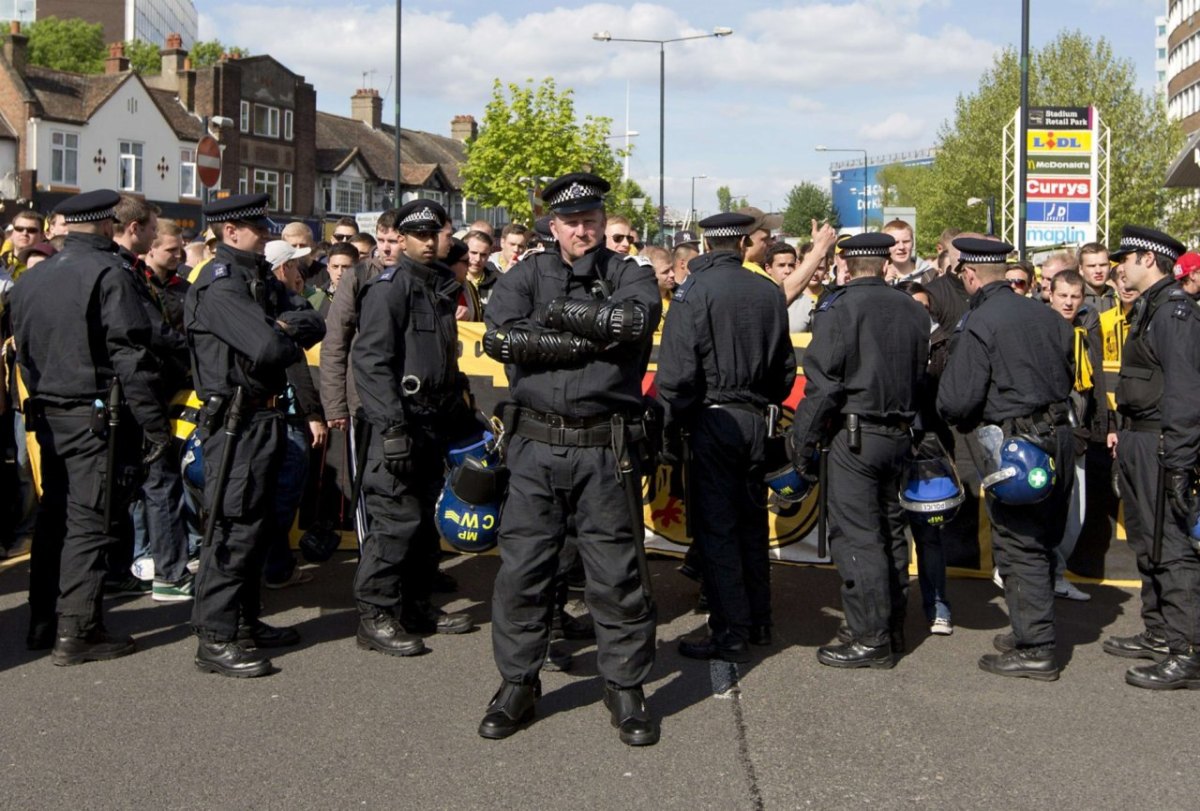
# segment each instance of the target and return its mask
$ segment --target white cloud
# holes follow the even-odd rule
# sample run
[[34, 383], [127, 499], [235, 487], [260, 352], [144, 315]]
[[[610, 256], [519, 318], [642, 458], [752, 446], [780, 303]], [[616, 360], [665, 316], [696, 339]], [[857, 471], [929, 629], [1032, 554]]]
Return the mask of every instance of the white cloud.
[[907, 142], [925, 133], [929, 127], [928, 122], [920, 120], [905, 112], [896, 112], [881, 120], [874, 121], [861, 127], [858, 132], [861, 138], [874, 142]]

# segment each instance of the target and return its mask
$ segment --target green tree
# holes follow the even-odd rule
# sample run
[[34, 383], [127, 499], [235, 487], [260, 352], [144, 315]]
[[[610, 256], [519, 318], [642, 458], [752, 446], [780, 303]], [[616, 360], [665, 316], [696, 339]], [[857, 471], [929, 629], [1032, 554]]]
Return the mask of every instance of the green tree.
[[131, 68], [142, 75], [158, 75], [161, 70], [161, 61], [160, 50], [157, 46], [142, 40], [130, 40], [125, 43], [125, 55], [130, 61]]
[[[1183, 143], [1183, 132], [1168, 120], [1163, 101], [1136, 89], [1136, 73], [1131, 61], [1116, 58], [1107, 39], [1094, 40], [1077, 31], [1063, 31], [1049, 44], [1031, 53], [1029, 87], [1030, 106], [1094, 106], [1111, 131], [1110, 218], [1109, 241], [1113, 243], [1122, 223], [1161, 224], [1169, 200], [1179, 195], [1162, 189], [1166, 168]], [[927, 172], [890, 173], [889, 182], [899, 196], [918, 209], [917, 245], [922, 254], [931, 252], [941, 229], [951, 226], [966, 230], [982, 231], [985, 214], [982, 207], [967, 208], [967, 198], [995, 196], [998, 208], [1002, 198], [1002, 134], [1019, 104], [1019, 55], [1011, 48], [1000, 53], [973, 93], [958, 97], [953, 119], [943, 124], [933, 167]]]
[[44, 17], [24, 26], [23, 32], [29, 37], [28, 51], [30, 63], [54, 69], [79, 73], [99, 73], [104, 71], [104, 62], [107, 52], [103, 37], [103, 27], [99, 24], [90, 24], [79, 18], [61, 19], [54, 17]]
[[831, 196], [815, 184], [804, 182], [790, 189], [786, 197], [783, 218], [783, 233], [794, 236], [804, 236], [811, 234], [811, 221], [815, 219], [819, 222], [828, 220], [834, 227], [838, 226]]
[[658, 229], [656, 208], [648, 196], [636, 181], [630, 179], [614, 182], [606, 200], [607, 214], [627, 217], [644, 242], [648, 243], [654, 239]]
[[718, 210], [722, 213], [727, 213], [733, 210], [732, 193], [728, 186], [720, 186], [716, 191], [716, 195], [718, 203]]
[[[567, 172], [590, 171], [613, 182], [621, 175], [618, 159], [623, 153], [612, 149], [607, 142], [611, 123], [609, 118], [588, 116], [581, 122], [576, 119], [572, 89], [559, 91], [552, 79], [547, 78], [535, 87], [531, 78], [524, 85], [495, 81], [492, 99], [486, 107], [478, 136], [467, 143], [467, 160], [462, 169], [465, 194], [486, 206], [504, 206], [514, 220], [529, 222], [532, 218], [529, 178], [556, 177]], [[620, 205], [620, 191], [612, 202]]]
[[221, 60], [222, 55], [228, 53], [235, 58], [242, 58], [249, 56], [249, 52], [242, 48], [234, 46], [226, 46], [217, 39], [205, 41], [199, 41], [194, 43], [188, 54], [193, 67], [197, 69], [212, 66]]

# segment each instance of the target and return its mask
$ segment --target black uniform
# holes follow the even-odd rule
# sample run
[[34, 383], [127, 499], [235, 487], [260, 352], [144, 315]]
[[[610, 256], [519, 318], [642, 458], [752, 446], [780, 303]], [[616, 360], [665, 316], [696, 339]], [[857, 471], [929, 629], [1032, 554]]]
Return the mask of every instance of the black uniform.
[[[1200, 459], [1200, 328], [1200, 310], [1172, 278], [1166, 276], [1151, 287], [1134, 303], [1129, 334], [1124, 345], [1116, 396], [1121, 417], [1117, 457], [1129, 544], [1134, 549], [1142, 582], [1142, 618], [1147, 632], [1159, 640], [1165, 639], [1172, 654], [1200, 653], [1200, 557], [1192, 550], [1186, 527], [1168, 507], [1164, 512], [1161, 560], [1151, 560], [1159, 466], [1177, 470], [1192, 470]], [[1157, 458], [1161, 441], [1162, 461]]]
[[[898, 498], [912, 445], [909, 429], [919, 410], [919, 395], [928, 360], [929, 317], [920, 304], [877, 277], [854, 278], [819, 306], [813, 320], [813, 338], [804, 359], [805, 395], [798, 408], [793, 427], [793, 442], [803, 459], [810, 459], [821, 442], [829, 447], [828, 494], [830, 550], [843, 581], [842, 594], [847, 624], [856, 641], [871, 648], [891, 646], [891, 632], [903, 626], [908, 584], [905, 522]], [[860, 437], [852, 438], [846, 423], [857, 414]]]
[[[117, 487], [113, 514], [118, 516], [137, 482], [131, 471], [140, 469], [143, 430], [154, 442], [167, 442], [170, 428], [157, 395], [159, 366], [151, 350], [152, 328], [140, 303], [136, 280], [123, 269], [110, 238], [77, 232], [68, 234], [63, 250], [23, 274], [12, 291], [12, 312], [19, 361], [33, 401], [28, 417], [35, 428], [42, 455], [42, 501], [32, 554], [30, 600], [34, 625], [52, 622], [57, 597], [60, 637], [85, 637], [102, 627], [100, 605], [104, 567], [100, 558], [117, 540], [103, 524], [106, 477]], [[113, 377], [120, 379], [125, 399], [118, 435], [118, 472], [107, 472], [104, 405]]]
[[[362, 414], [372, 427], [362, 482], [368, 517], [354, 587], [359, 612], [365, 619], [386, 615], [405, 622], [404, 615], [426, 615], [439, 556], [438, 532], [434, 523], [434, 506], [444, 483], [444, 460], [448, 441], [480, 429], [467, 405], [465, 379], [458, 371], [455, 312], [460, 286], [448, 275], [403, 255], [399, 263], [366, 284], [360, 293], [358, 335], [351, 353], [354, 378], [362, 405]], [[411, 471], [397, 477], [385, 465], [384, 438], [405, 435], [411, 443]]]
[[[484, 314], [490, 335], [484, 345], [492, 356], [505, 361], [511, 396], [519, 407], [507, 416], [511, 439], [506, 453], [511, 478], [499, 528], [502, 564], [495, 583], [493, 607], [493, 656], [506, 683], [535, 684], [547, 650], [551, 618], [551, 587], [559, 554], [571, 517], [588, 578], [584, 597], [596, 623], [599, 672], [609, 683], [623, 688], [640, 686], [648, 676], [654, 657], [656, 616], [650, 590], [640, 569], [640, 504], [630, 505], [628, 482], [635, 481], [640, 494], [640, 475], [636, 458], [630, 459], [630, 425], [643, 411], [641, 385], [661, 307], [652, 269], [598, 245], [570, 266], [557, 251], [536, 254], [515, 265], [498, 280]], [[639, 338], [622, 342], [592, 342], [571, 333], [542, 329], [534, 314], [557, 299], [591, 302], [596, 294], [612, 302], [639, 303], [646, 318]], [[528, 355], [517, 348], [517, 334], [528, 341]], [[633, 465], [622, 478], [618, 463]]]
[[988, 283], [971, 298], [971, 308], [957, 326], [951, 354], [939, 386], [937, 404], [939, 412], [953, 426], [967, 432], [982, 424], [1000, 425], [1006, 436], [1032, 431], [1049, 437], [1057, 476], [1052, 492], [1041, 502], [1030, 505], [1007, 505], [989, 496], [987, 502], [996, 540], [995, 555], [1005, 586], [1005, 595], [1018, 648], [1046, 648], [1054, 644], [1053, 585], [1055, 549], [1062, 538], [1074, 475], [1072, 434], [1066, 404], [1074, 382], [1074, 333], [1067, 321], [1044, 305], [1016, 294], [1006, 280]]
[[674, 294], [670, 312], [664, 326], [655, 383], [659, 395], [669, 409], [670, 419], [689, 430], [692, 456], [689, 500], [696, 543], [703, 563], [703, 581], [710, 610], [709, 625], [720, 648], [749, 641], [751, 626], [770, 628], [771, 614], [768, 546], [769, 532], [763, 476], [766, 461], [767, 405], [779, 405], [788, 396], [795, 378], [795, 355], [790, 340], [785, 300], [777, 286], [746, 270], [736, 253], [721, 251], [702, 255], [689, 262], [690, 275]]
[[295, 305], [261, 256], [220, 243], [212, 260], [201, 271], [186, 297], [185, 320], [197, 395], [204, 404], [199, 429], [203, 444], [206, 504], [210, 510], [216, 496], [219, 465], [227, 441], [224, 428], [225, 414], [238, 386], [243, 387], [247, 402], [222, 503], [222, 515], [211, 545], [202, 550], [200, 569], [196, 577], [193, 626], [203, 640], [219, 643], [235, 640], [239, 624], [252, 627], [258, 622], [261, 567], [274, 523], [274, 484], [285, 449], [283, 415], [274, 401], [287, 387], [286, 369], [304, 356], [301, 344], [323, 335], [323, 323], [313, 310], [304, 324], [308, 337], [297, 342], [276, 323], [281, 313]]

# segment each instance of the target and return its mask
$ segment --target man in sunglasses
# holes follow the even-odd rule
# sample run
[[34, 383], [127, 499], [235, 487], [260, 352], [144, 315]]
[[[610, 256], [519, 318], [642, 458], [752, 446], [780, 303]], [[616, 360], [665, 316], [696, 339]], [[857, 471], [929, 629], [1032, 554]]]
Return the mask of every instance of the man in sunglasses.
[[25, 249], [42, 240], [42, 217], [36, 212], [29, 210], [22, 210], [15, 215], [12, 222], [12, 231], [10, 239], [10, 246], [0, 257], [13, 279], [18, 278], [25, 268], [18, 258], [19, 254]]
[[335, 243], [341, 243], [348, 242], [359, 233], [356, 221], [351, 217], [342, 217], [336, 223], [330, 240]]
[[633, 235], [630, 222], [626, 218], [619, 216], [609, 218], [605, 233], [607, 248], [617, 254], [628, 255], [633, 247]]

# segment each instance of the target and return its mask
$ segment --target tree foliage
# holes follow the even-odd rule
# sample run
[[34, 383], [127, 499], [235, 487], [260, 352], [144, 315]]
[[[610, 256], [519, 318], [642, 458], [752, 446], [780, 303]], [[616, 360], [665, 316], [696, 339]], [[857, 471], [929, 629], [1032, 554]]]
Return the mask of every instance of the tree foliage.
[[195, 42], [188, 54], [194, 68], [198, 69], [211, 66], [220, 61], [222, 56], [226, 53], [235, 58], [243, 58], [250, 55], [248, 51], [240, 47], [223, 45], [218, 39]]
[[132, 40], [125, 43], [125, 55], [130, 61], [131, 68], [142, 75], [158, 75], [161, 70], [161, 61], [160, 50], [157, 46], [142, 40]]
[[834, 227], [838, 227], [831, 197], [828, 193], [815, 184], [804, 182], [790, 189], [786, 197], [783, 218], [783, 232], [797, 237], [811, 234], [811, 222], [814, 218], [817, 222], [829, 221]]
[[648, 196], [636, 181], [629, 179], [618, 181], [612, 184], [612, 189], [607, 197], [606, 210], [609, 215], [618, 215], [626, 217], [643, 240], [648, 242], [654, 238], [658, 229], [656, 208]]
[[[553, 178], [569, 172], [589, 171], [613, 182], [613, 191], [609, 196], [610, 210], [619, 210], [632, 196], [645, 197], [637, 186], [616, 182], [621, 174], [619, 159], [625, 153], [611, 148], [607, 141], [612, 120], [602, 117], [586, 116], [581, 123], [576, 117], [571, 89], [559, 91], [552, 79], [546, 78], [535, 87], [531, 78], [524, 84], [494, 82], [493, 97], [485, 109], [478, 136], [467, 143], [467, 160], [462, 169], [465, 194], [485, 206], [504, 206], [514, 221], [530, 222], [532, 218], [529, 190], [531, 185], [542, 187], [542, 177]], [[628, 194], [635, 188], [637, 195]]]
[[731, 191], [728, 186], [720, 186], [716, 191], [719, 212], [726, 213], [747, 207], [749, 202], [744, 198], [734, 199]]
[[107, 51], [103, 36], [103, 28], [99, 23], [90, 24], [79, 18], [62, 19], [55, 17], [43, 17], [23, 27], [23, 32], [29, 37], [28, 56], [29, 63], [54, 69], [79, 73], [99, 73], [104, 71], [104, 61]]
[[[1044, 47], [1031, 53], [1029, 80], [1030, 106], [1094, 106], [1111, 133], [1110, 216], [1109, 241], [1113, 243], [1122, 223], [1161, 224], [1170, 195], [1162, 186], [1168, 164], [1184, 142], [1182, 131], [1168, 120], [1163, 101], [1136, 89], [1136, 74], [1131, 61], [1116, 58], [1108, 40], [1094, 40], [1077, 31], [1064, 31]], [[985, 207], [967, 208], [967, 198], [995, 196], [998, 209], [1002, 200], [1003, 132], [1012, 119], [1020, 98], [1019, 54], [1012, 48], [1001, 51], [972, 94], [958, 96], [953, 119], [942, 124], [932, 168], [886, 167], [881, 180], [889, 205], [915, 205], [918, 213], [917, 245], [920, 253], [930, 254], [941, 231], [947, 227], [983, 231]]]

